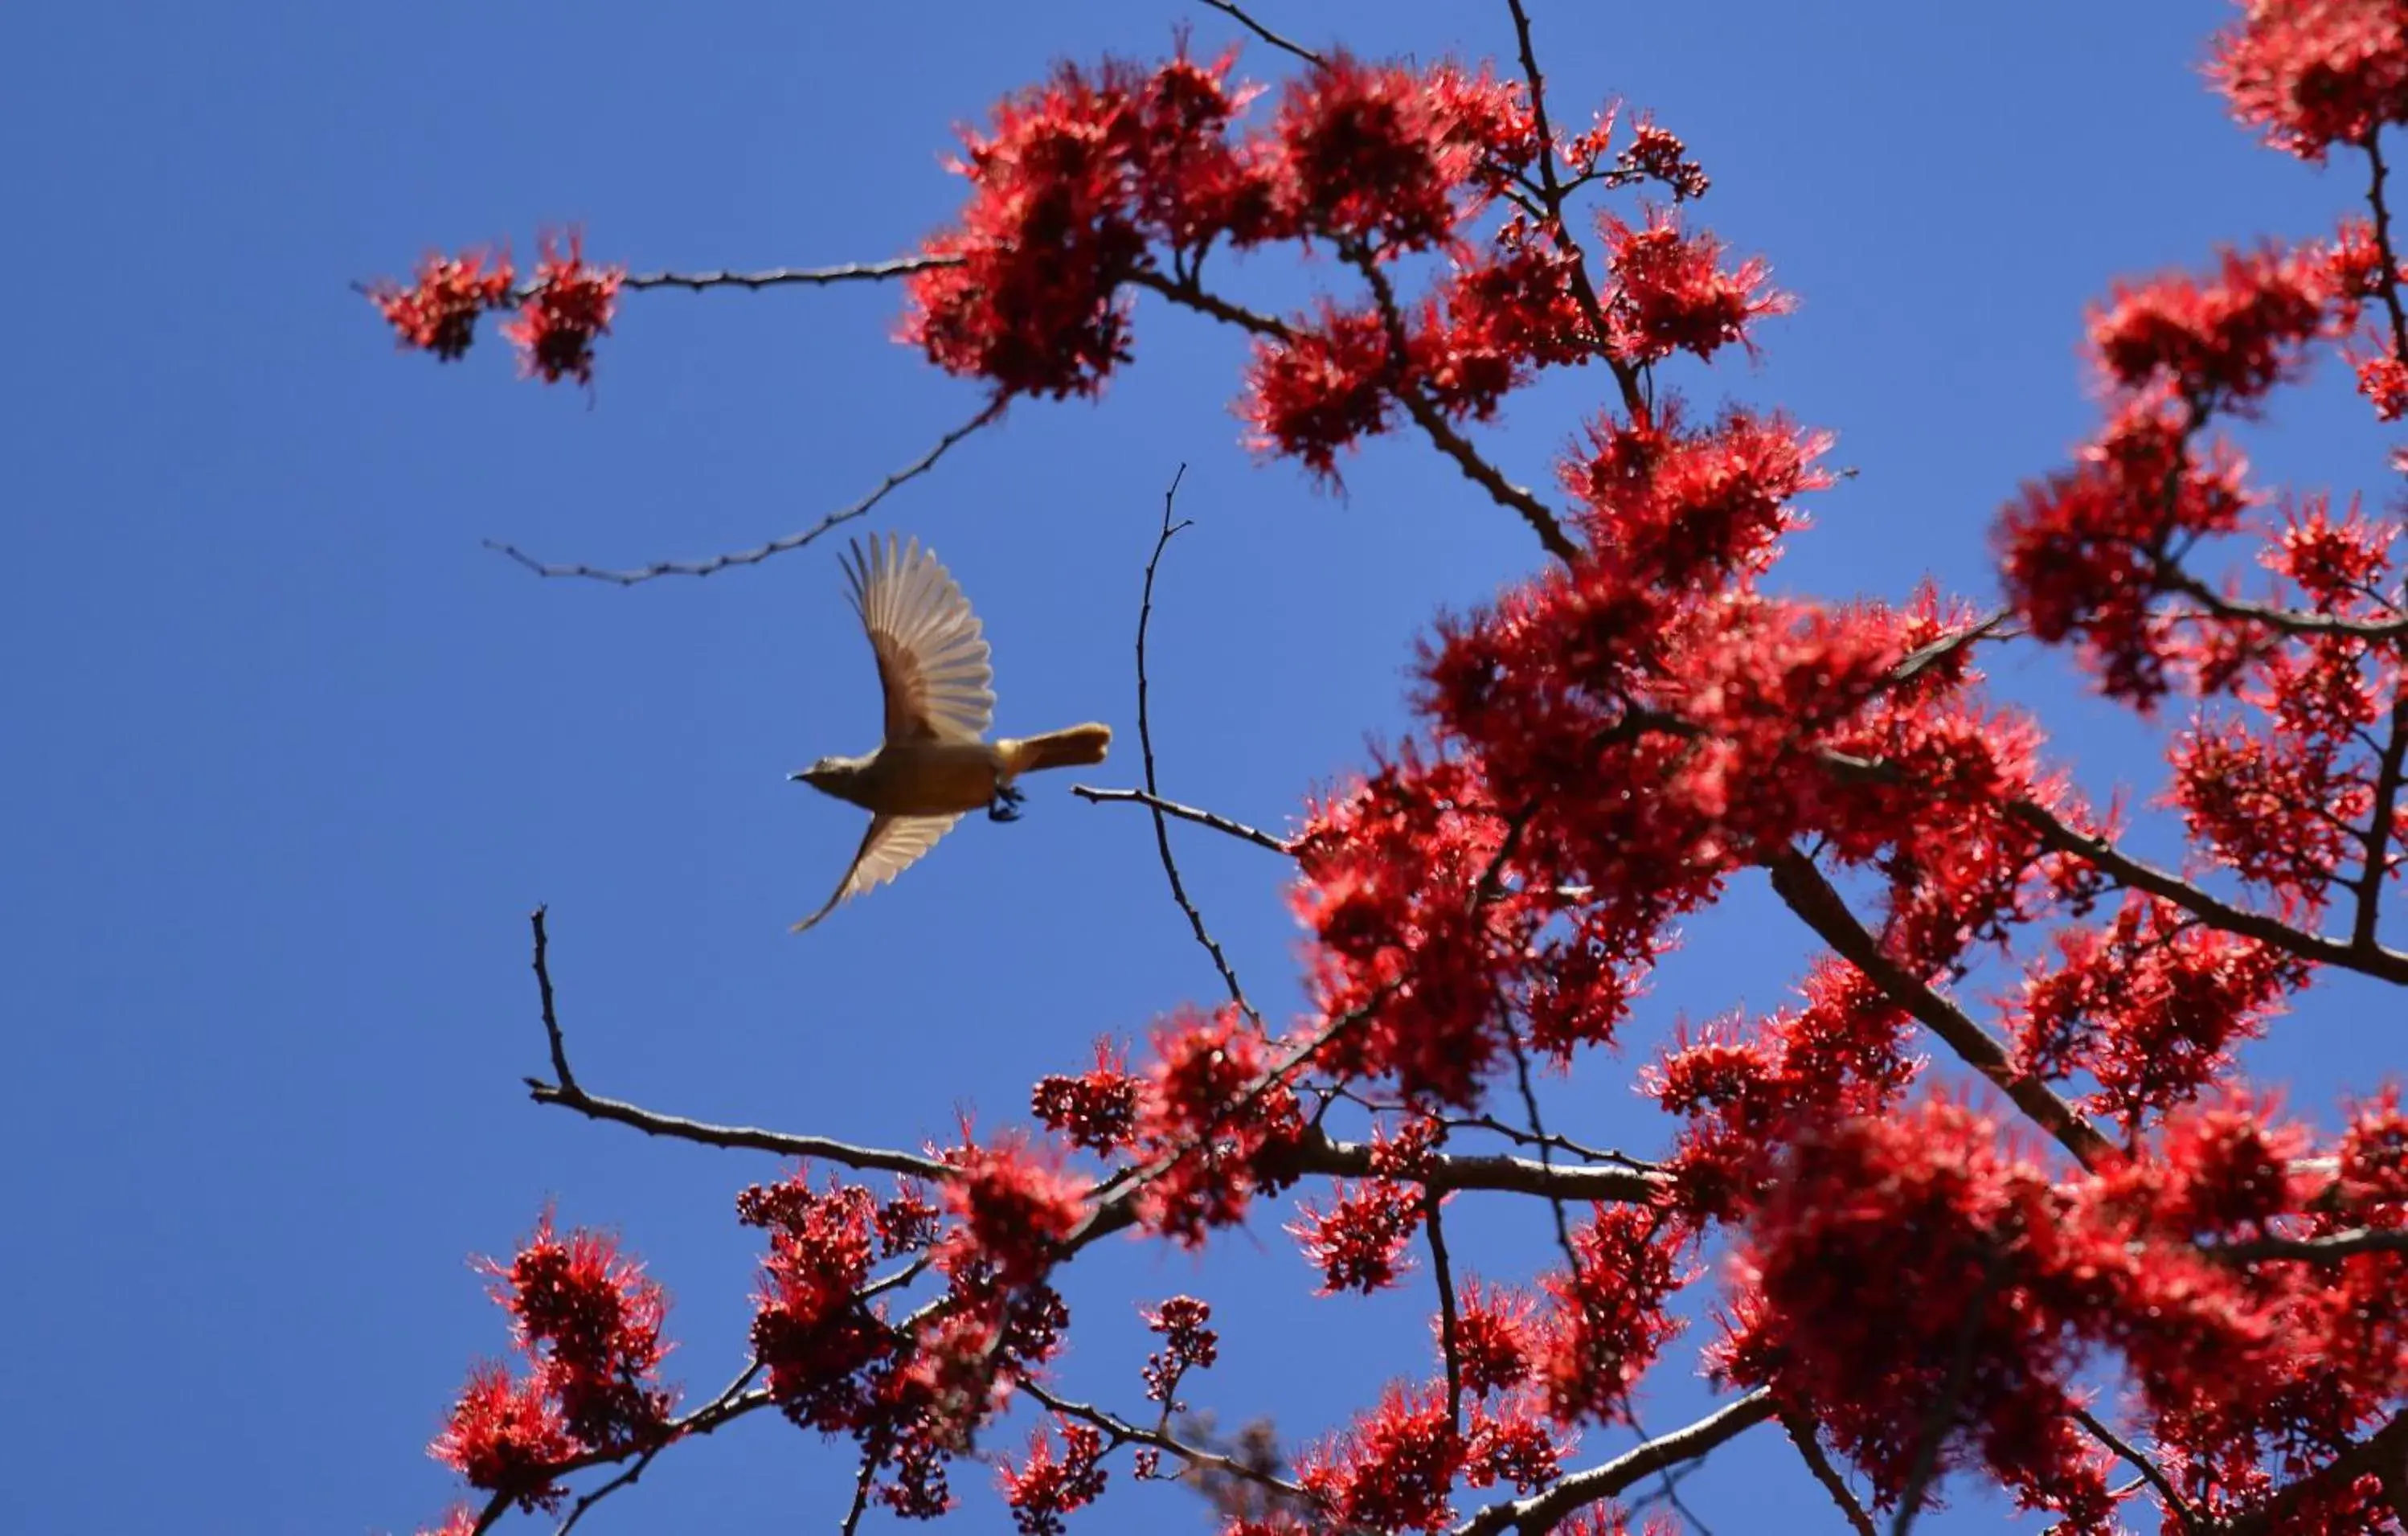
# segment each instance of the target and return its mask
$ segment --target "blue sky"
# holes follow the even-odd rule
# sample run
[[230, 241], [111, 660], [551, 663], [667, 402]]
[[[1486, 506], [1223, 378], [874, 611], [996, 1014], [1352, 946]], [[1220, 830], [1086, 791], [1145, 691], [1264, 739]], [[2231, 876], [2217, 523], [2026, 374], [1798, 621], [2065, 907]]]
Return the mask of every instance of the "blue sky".
[[[643, 1139], [528, 1104], [519, 1080], [542, 1067], [523, 914], [549, 901], [563, 1014], [589, 1085], [679, 1113], [897, 1143], [1021, 1114], [1029, 1082], [1216, 984], [1165, 892], [1145, 819], [1041, 785], [1016, 826], [969, 822], [903, 881], [794, 940], [859, 837], [854, 814], [783, 781], [789, 768], [874, 739], [874, 681], [827, 543], [752, 569], [628, 590], [534, 580], [479, 541], [607, 565], [706, 554], [796, 529], [858, 495], [976, 408], [977, 395], [891, 343], [892, 290], [636, 295], [603, 350], [595, 395], [520, 382], [492, 337], [457, 366], [397, 354], [349, 281], [403, 270], [422, 252], [582, 223], [594, 253], [645, 268], [821, 263], [901, 253], [953, 207], [949, 128], [1062, 55], [1159, 54], [1182, 21], [1211, 49], [1235, 29], [1199, 6], [1099, 0], [999, 6], [130, 6], [50, 3], [0, 13], [7, 170], [5, 518], [0, 1012], [11, 1027], [0, 1156], [17, 1342], [0, 1396], [0, 1528], [118, 1531], [408, 1531], [453, 1497], [423, 1449], [468, 1361], [503, 1344], [467, 1256], [507, 1250], [550, 1198], [565, 1221], [617, 1226], [674, 1292], [675, 1373], [705, 1397], [738, 1366], [755, 1244], [729, 1200], [773, 1164]], [[1985, 596], [1990, 512], [2089, 426], [2075, 350], [2083, 307], [2115, 275], [2204, 261], [2214, 240], [2321, 231], [2358, 190], [2253, 147], [2198, 81], [2212, 4], [1584, 6], [1539, 1], [1536, 20], [1559, 108], [1625, 94], [1686, 136], [1715, 179], [1704, 217], [1803, 301], [1765, 333], [1765, 363], [1678, 375], [1693, 396], [1776, 402], [1832, 430], [1859, 478], [1822, 498], [1781, 580], [1828, 595], [1903, 595], [1923, 575]], [[1148, 308], [1132, 368], [1098, 405], [1023, 406], [877, 516], [935, 545], [994, 639], [1006, 731], [1099, 716], [1125, 733], [1103, 782], [1134, 779], [1130, 629], [1164, 484], [1189, 465], [1154, 633], [1165, 790], [1271, 826], [1400, 725], [1410, 642], [1440, 607], [1471, 605], [1540, 559], [1525, 529], [1413, 443], [1382, 443], [1351, 463], [1342, 503], [1238, 446], [1235, 340]], [[1220, 1308], [1226, 1357], [1197, 1400], [1312, 1434], [1426, 1358], [1426, 1279], [1373, 1303], [1313, 1300], [1306, 1266], [1268, 1220], [1205, 1260], [1131, 1244], [1079, 1265], [1069, 1390], [1129, 1405], [1146, 1342], [1131, 1303], [1192, 1289]], [[1747, 882], [1669, 967], [1622, 1062], [1599, 1058], [1556, 1097], [1558, 1121], [1647, 1148], [1664, 1128], [1628, 1092], [1629, 1071], [1674, 1018], [1778, 1005], [1805, 949], [1798, 929]], [[848, 1455], [761, 1419], [669, 1456], [585, 1529], [831, 1527], [850, 1487]], [[1293, 1005], [1295, 945], [1275, 858], [1200, 833], [1180, 839], [1190, 886], [1260, 1000]], [[2256, 1055], [2311, 1110], [2399, 1065], [2397, 998], [2335, 986]], [[1488, 56], [1511, 45], [1501, 4], [1265, 4], [1275, 25], [1369, 54]], [[2278, 401], [2257, 461], [2306, 485], [2377, 486], [2385, 444], [2331, 373]], [[2152, 783], [2146, 737], [2035, 655], [2000, 669], [2001, 690], [2042, 702], [2087, 784]], [[1718, 1531], [1754, 1529], [1813, 1489], [1784, 1445], [1761, 1434], [1719, 1455], [1684, 1497]], [[1589, 405], [1586, 376], [1518, 400], [1492, 447], [1529, 481]], [[1518, 1277], [1551, 1252], [1540, 1213], [1468, 1209], [1456, 1250], [1483, 1273]], [[1084, 1529], [1202, 1526], [1174, 1495], [1123, 1489]], [[1698, 1407], [1680, 1344], [1642, 1404], [1658, 1430]], [[981, 1471], [963, 1470], [958, 1531], [1009, 1529]], [[1996, 1528], [1971, 1500], [1922, 1529]], [[1298, 280], [1269, 261], [1237, 280], [1285, 294]]]

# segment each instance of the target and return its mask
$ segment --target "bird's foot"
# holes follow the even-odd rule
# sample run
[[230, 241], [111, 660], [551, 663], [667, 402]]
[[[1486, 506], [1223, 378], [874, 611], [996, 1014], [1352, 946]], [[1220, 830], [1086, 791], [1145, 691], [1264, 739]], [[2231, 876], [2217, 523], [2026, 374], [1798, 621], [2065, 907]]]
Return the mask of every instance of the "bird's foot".
[[1020, 808], [1025, 799], [1025, 794], [1009, 785], [998, 785], [986, 811], [990, 820], [998, 823], [1009, 823], [1018, 820], [1021, 814]]

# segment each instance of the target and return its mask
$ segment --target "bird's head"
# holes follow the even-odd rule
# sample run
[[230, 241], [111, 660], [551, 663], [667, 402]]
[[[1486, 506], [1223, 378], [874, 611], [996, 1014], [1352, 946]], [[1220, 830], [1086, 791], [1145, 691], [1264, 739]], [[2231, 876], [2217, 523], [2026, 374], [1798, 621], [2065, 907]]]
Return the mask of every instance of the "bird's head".
[[809, 767], [789, 775], [790, 782], [801, 782], [828, 793], [857, 766], [853, 759], [836, 755], [822, 756]]

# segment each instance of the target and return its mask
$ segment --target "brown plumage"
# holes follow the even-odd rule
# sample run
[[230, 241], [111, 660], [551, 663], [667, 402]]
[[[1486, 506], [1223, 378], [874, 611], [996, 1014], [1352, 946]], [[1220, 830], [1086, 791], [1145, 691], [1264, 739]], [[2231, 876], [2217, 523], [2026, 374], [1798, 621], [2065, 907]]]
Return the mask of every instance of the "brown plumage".
[[891, 533], [864, 551], [856, 540], [845, 567], [852, 602], [872, 644], [882, 691], [884, 725], [882, 745], [866, 756], [827, 756], [791, 777], [871, 812], [873, 819], [851, 867], [823, 908], [792, 926], [801, 933], [852, 897], [892, 880], [924, 854], [966, 813], [984, 807], [995, 820], [1011, 820], [1020, 797], [1012, 782], [1027, 772], [1103, 762], [1112, 733], [1095, 722], [1023, 739], [982, 739], [992, 722], [994, 701], [989, 648], [980, 623], [947, 570], [914, 539], [899, 547]]

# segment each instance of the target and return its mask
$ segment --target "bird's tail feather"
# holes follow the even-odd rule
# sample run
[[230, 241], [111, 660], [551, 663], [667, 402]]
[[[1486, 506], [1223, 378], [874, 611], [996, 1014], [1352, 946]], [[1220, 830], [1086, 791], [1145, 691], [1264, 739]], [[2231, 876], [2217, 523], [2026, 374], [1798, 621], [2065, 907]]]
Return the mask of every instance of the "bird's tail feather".
[[1010, 742], [1005, 750], [1010, 771], [1015, 775], [1042, 769], [1099, 764], [1105, 760], [1111, 738], [1111, 728], [1100, 723], [1088, 723]]

